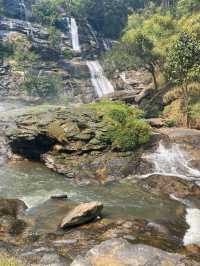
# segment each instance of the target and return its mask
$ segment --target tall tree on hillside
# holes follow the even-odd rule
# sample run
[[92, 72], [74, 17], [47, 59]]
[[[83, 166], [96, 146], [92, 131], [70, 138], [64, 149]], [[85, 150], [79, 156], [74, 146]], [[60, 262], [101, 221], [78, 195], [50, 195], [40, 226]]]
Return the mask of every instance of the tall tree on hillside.
[[124, 47], [125, 49], [132, 58], [134, 61], [137, 67], [141, 67], [147, 70], [152, 76], [155, 88], [157, 89], [158, 85], [157, 86], [156, 72], [156, 68], [158, 64], [159, 56], [159, 54], [155, 52], [153, 43], [145, 34], [140, 31], [128, 31], [123, 38], [122, 42], [124, 43]]
[[181, 89], [181, 96], [183, 101], [185, 117], [185, 123], [188, 127], [189, 125], [190, 99], [190, 93], [189, 86], [191, 82], [200, 81], [200, 45], [197, 39], [187, 33], [182, 33], [176, 42], [172, 46], [169, 50], [167, 61], [167, 70], [169, 77], [174, 84], [178, 85]]

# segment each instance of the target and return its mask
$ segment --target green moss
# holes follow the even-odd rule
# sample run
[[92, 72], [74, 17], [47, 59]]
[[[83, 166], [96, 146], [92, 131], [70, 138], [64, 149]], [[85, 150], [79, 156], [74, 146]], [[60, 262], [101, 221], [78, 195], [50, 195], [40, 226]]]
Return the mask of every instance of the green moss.
[[149, 141], [150, 137], [150, 126], [142, 119], [144, 114], [139, 108], [131, 107], [125, 104], [119, 102], [103, 101], [97, 103], [89, 105], [91, 109], [94, 108], [97, 113], [101, 116], [106, 130], [102, 133], [100, 137], [101, 141], [111, 145], [113, 149], [126, 150], [132, 150], [140, 145], [145, 143]]

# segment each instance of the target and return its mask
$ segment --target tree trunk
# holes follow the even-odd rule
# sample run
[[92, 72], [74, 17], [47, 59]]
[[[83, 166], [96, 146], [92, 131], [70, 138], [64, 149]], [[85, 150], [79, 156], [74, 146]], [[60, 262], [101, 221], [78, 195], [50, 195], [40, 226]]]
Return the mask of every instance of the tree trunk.
[[147, 66], [145, 66], [145, 68], [152, 76], [155, 90], [156, 88], [157, 90], [158, 86], [155, 72], [155, 65], [154, 67], [153, 63], [151, 63]]
[[151, 73], [153, 78], [154, 86], [154, 87], [157, 91], [158, 86], [155, 73], [155, 71], [154, 69]]
[[185, 125], [188, 129], [190, 127], [190, 123], [189, 110], [189, 97], [187, 84], [185, 84], [185, 87], [183, 84], [182, 88], [183, 94], [183, 98], [184, 104], [183, 102], [184, 107], [184, 111], [185, 115], [184, 113], [185, 119]]

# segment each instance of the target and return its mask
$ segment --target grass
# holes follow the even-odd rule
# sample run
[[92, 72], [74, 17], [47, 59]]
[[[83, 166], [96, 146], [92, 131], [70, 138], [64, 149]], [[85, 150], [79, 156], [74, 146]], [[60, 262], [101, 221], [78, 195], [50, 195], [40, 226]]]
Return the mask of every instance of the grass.
[[131, 151], [139, 146], [148, 142], [151, 134], [150, 130], [150, 126], [143, 120], [144, 112], [138, 108], [129, 106], [125, 104], [119, 102], [105, 101], [100, 101], [100, 102], [88, 105], [89, 107], [94, 109], [99, 115], [103, 117], [104, 127], [106, 129], [105, 133], [101, 137], [101, 141], [111, 145], [113, 149], [116, 149], [126, 151]]
[[0, 266], [25, 266], [25, 264], [24, 264], [17, 259], [13, 257], [8, 256], [10, 255], [4, 254], [0, 254]]

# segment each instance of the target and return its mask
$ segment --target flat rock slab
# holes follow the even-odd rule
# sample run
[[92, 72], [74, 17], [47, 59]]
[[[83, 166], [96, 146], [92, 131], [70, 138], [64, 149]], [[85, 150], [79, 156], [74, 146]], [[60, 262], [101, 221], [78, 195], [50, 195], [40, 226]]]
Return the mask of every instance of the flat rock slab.
[[87, 253], [85, 257], [79, 256], [75, 259], [71, 266], [197, 266], [200, 264], [197, 262], [188, 260], [184, 256], [176, 254], [169, 253], [153, 247], [140, 244], [133, 245], [122, 239], [114, 239], [103, 242], [99, 245], [98, 245], [93, 248]]
[[89, 222], [99, 216], [100, 216], [101, 212], [103, 208], [103, 204], [100, 202], [91, 202], [89, 203], [83, 203], [79, 205], [70, 211], [63, 219], [60, 226], [63, 229], [83, 224]]

